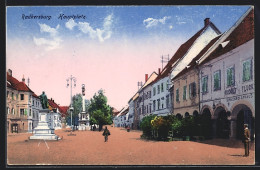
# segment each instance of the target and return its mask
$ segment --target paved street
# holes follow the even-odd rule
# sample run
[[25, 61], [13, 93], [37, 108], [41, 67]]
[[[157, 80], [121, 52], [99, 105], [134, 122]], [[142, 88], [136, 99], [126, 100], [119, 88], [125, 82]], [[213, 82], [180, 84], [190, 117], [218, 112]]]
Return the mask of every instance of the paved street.
[[59, 141], [54, 141], [32, 140], [28, 141], [28, 137], [33, 134], [22, 133], [20, 134], [10, 134], [7, 138], [7, 152], [8, 164], [23, 165], [40, 165], [44, 164], [59, 165], [250, 165], [254, 164], [255, 154], [254, 145], [251, 145], [250, 156], [248, 157], [243, 157], [244, 151], [242, 142], [238, 141], [227, 140], [219, 139], [201, 142], [183, 141], [163, 142], [140, 140], [141, 131], [136, 131], [126, 132], [125, 129], [107, 126], [111, 133], [107, 143], [105, 143], [101, 132], [95, 131], [79, 131], [73, 132], [77, 136], [67, 136], [71, 132], [66, 132], [63, 130], [58, 130], [54, 133], [64, 138]]

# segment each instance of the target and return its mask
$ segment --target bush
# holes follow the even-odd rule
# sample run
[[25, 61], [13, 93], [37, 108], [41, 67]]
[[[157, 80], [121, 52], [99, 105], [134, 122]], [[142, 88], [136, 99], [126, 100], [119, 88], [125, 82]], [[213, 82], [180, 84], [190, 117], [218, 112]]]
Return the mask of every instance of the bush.
[[171, 126], [172, 128], [173, 137], [182, 137], [183, 135], [183, 124], [182, 120], [180, 120], [177, 118], [175, 118]]
[[141, 122], [140, 125], [141, 129], [143, 132], [143, 136], [148, 137], [146, 138], [151, 138], [152, 136], [152, 132], [153, 128], [152, 127], [151, 120], [153, 120], [155, 116], [154, 115], [151, 115], [144, 117]]

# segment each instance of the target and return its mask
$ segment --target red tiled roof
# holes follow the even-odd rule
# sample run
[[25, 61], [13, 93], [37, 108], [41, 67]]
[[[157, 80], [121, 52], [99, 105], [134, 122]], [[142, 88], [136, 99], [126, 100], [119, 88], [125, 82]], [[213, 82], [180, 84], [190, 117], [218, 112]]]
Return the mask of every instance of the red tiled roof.
[[7, 87], [8, 87], [21, 91], [25, 91], [30, 92], [34, 93], [33, 92], [24, 82], [20, 82], [15, 78], [12, 76], [10, 76], [7, 72], [7, 82], [10, 82], [8, 83], [7, 83]]
[[182, 58], [189, 49], [193, 44], [195, 41], [208, 26], [211, 26], [214, 30], [215, 28], [216, 32], [220, 33], [220, 32], [215, 25], [211, 22], [209, 22], [209, 24], [205, 26], [200, 30], [193, 36], [190, 39], [180, 46], [176, 52], [167, 64], [163, 69], [156, 79], [154, 80], [157, 81], [165, 77], [169, 74], [172, 68], [172, 64], [178, 60], [178, 59]]
[[242, 21], [233, 31], [223, 42], [228, 41], [230, 42], [223, 48], [220, 46], [215, 49], [201, 64], [206, 63], [206, 62], [218, 57], [230, 51], [247, 42], [253, 39], [254, 39], [254, 9], [252, 9]]
[[36, 98], [39, 98], [39, 96], [38, 96], [34, 93], [31, 95]]
[[62, 117], [64, 117], [68, 114], [67, 111], [69, 108], [69, 106], [59, 106], [60, 108], [60, 112], [62, 115]]
[[52, 100], [48, 99], [48, 101], [49, 105], [53, 108], [58, 108], [60, 110], [59, 106]]

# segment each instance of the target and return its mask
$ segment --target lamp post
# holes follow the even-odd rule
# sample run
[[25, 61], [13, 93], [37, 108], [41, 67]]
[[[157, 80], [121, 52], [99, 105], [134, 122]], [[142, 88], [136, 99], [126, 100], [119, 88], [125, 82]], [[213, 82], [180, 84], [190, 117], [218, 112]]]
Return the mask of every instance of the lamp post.
[[[67, 77], [67, 89], [69, 86], [69, 84], [71, 89], [70, 98], [71, 96], [70, 106], [71, 120], [71, 130], [72, 128], [72, 114], [74, 109], [72, 105], [73, 104], [72, 95], [72, 80], [74, 83], [74, 89], [76, 86], [76, 78], [71, 75], [68, 79]], [[70, 85], [69, 83], [70, 80]]]

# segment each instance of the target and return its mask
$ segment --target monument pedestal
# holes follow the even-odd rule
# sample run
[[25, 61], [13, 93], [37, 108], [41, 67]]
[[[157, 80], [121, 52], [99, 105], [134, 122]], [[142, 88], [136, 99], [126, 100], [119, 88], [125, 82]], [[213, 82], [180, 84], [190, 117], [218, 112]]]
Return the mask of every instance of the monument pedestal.
[[47, 120], [47, 115], [50, 111], [47, 109], [42, 109], [44, 110], [40, 110], [39, 113], [40, 120], [36, 128], [34, 128], [33, 132], [33, 136], [30, 136], [29, 140], [30, 139], [36, 139], [53, 140], [57, 140], [61, 139], [56, 135], [55, 136], [54, 129], [49, 128]]
[[79, 115], [79, 125], [78, 130], [90, 130], [89, 117], [87, 113], [85, 112], [81, 112]]

